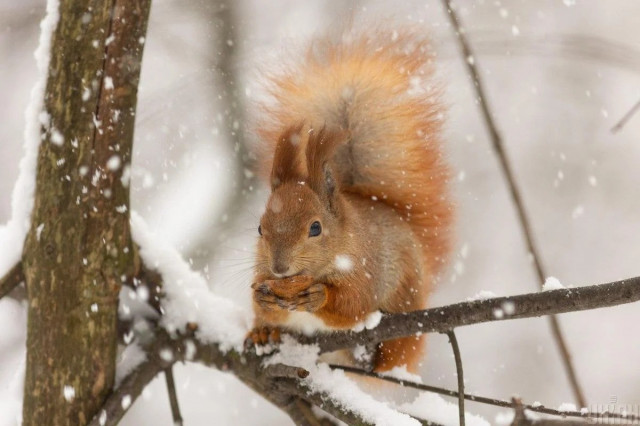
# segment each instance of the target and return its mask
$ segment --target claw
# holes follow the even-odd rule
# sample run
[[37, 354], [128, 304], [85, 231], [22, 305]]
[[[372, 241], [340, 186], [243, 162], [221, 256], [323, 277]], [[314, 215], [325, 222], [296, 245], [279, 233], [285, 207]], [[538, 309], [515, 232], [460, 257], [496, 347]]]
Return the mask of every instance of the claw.
[[271, 291], [267, 284], [263, 283], [258, 287], [258, 291], [265, 295], [267, 295], [271, 293]]

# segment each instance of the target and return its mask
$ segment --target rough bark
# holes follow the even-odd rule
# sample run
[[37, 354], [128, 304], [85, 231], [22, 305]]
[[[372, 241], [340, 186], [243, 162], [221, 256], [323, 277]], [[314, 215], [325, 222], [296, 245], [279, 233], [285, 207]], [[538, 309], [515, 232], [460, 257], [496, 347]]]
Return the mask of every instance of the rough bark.
[[39, 150], [34, 211], [23, 254], [23, 267], [29, 296], [27, 342], [27, 361], [24, 396], [23, 419], [25, 425], [62, 424], [82, 425], [87, 423], [102, 405], [114, 382], [117, 335], [118, 294], [122, 284], [134, 276], [136, 267], [129, 229], [129, 196], [127, 176], [130, 163], [138, 80], [150, 0], [61, 0], [60, 19], [52, 41], [51, 59], [44, 103], [49, 119], [41, 128], [42, 142]]

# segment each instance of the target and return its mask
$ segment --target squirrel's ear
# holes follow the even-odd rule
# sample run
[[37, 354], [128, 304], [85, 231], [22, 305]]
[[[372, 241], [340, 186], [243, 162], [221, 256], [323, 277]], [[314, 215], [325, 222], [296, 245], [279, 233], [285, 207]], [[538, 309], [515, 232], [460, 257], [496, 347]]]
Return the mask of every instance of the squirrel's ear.
[[310, 186], [321, 198], [325, 198], [332, 210], [336, 207], [334, 203], [337, 190], [337, 182], [333, 175], [333, 171], [331, 170], [330, 161], [339, 144], [345, 141], [347, 137], [346, 132], [337, 130], [329, 130], [324, 127], [317, 132], [313, 131], [310, 132], [306, 149], [307, 165]]
[[299, 158], [301, 139], [301, 131], [304, 123], [300, 123], [287, 129], [281, 136], [276, 145], [271, 174], [271, 189], [274, 190], [283, 183], [287, 181], [297, 181], [304, 180], [303, 160]]
[[325, 193], [331, 203], [333, 199], [335, 194], [336, 187], [336, 183], [332, 173], [328, 162], [325, 162], [323, 166], [324, 178], [324, 183]]

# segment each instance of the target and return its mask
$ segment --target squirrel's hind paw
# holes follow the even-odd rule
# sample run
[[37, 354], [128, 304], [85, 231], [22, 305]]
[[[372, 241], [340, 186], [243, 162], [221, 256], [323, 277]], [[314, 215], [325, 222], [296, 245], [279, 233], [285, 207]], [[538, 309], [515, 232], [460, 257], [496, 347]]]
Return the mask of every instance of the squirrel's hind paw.
[[277, 344], [281, 342], [281, 336], [280, 329], [277, 327], [260, 326], [262, 327], [256, 327], [249, 332], [245, 341], [245, 349], [249, 349], [253, 346], [259, 347], [273, 344], [273, 345]]

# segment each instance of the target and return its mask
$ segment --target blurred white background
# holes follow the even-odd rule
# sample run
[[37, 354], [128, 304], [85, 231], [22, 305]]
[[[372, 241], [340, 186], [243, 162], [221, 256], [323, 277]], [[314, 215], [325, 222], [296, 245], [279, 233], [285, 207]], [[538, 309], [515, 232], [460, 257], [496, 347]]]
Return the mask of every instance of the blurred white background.
[[[221, 15], [219, 1], [155, 0], [152, 7], [140, 86], [133, 169], [132, 204], [154, 228], [162, 232], [208, 277], [212, 289], [248, 306], [253, 244], [266, 190], [252, 184], [241, 210], [228, 208], [244, 173], [236, 169], [240, 156], [231, 133], [251, 125], [251, 107], [258, 98], [260, 68], [305, 39], [353, 19], [361, 27], [372, 23], [417, 24], [430, 34], [437, 54], [438, 80], [446, 88], [444, 101], [447, 106], [446, 149], [454, 169], [453, 190], [458, 207], [456, 255], [429, 303], [434, 306], [465, 300], [485, 289], [501, 296], [538, 290], [519, 227], [448, 20], [439, 1], [230, 1]], [[616, 135], [610, 129], [640, 97], [640, 3], [634, 0], [584, 1], [460, 0], [460, 14], [487, 86], [489, 100], [514, 168], [547, 272], [569, 287], [604, 282], [640, 274], [640, 115]], [[553, 407], [573, 399], [545, 318], [470, 326], [457, 331], [463, 357], [467, 392], [506, 399], [515, 395]], [[640, 412], [640, 342], [640, 310], [638, 304], [560, 316], [588, 403], [606, 405], [614, 399]], [[0, 224], [9, 220], [11, 194], [21, 156], [25, 108], [37, 73], [33, 57], [45, 4], [44, 0], [0, 0]], [[186, 425], [287, 424], [288, 418], [230, 376], [192, 364], [175, 369], [181, 406]], [[0, 396], [9, 393], [24, 347], [25, 310], [14, 301], [0, 301]], [[156, 379], [125, 418], [123, 425], [172, 425], [164, 380]], [[425, 383], [456, 388], [455, 366], [446, 336], [431, 335], [423, 373]], [[468, 402], [467, 409], [494, 423], [499, 409]], [[235, 108], [229, 107], [229, 82], [234, 80]], [[16, 420], [4, 418], [0, 403], [0, 424], [14, 425]], [[232, 32], [221, 23], [231, 17]]]

